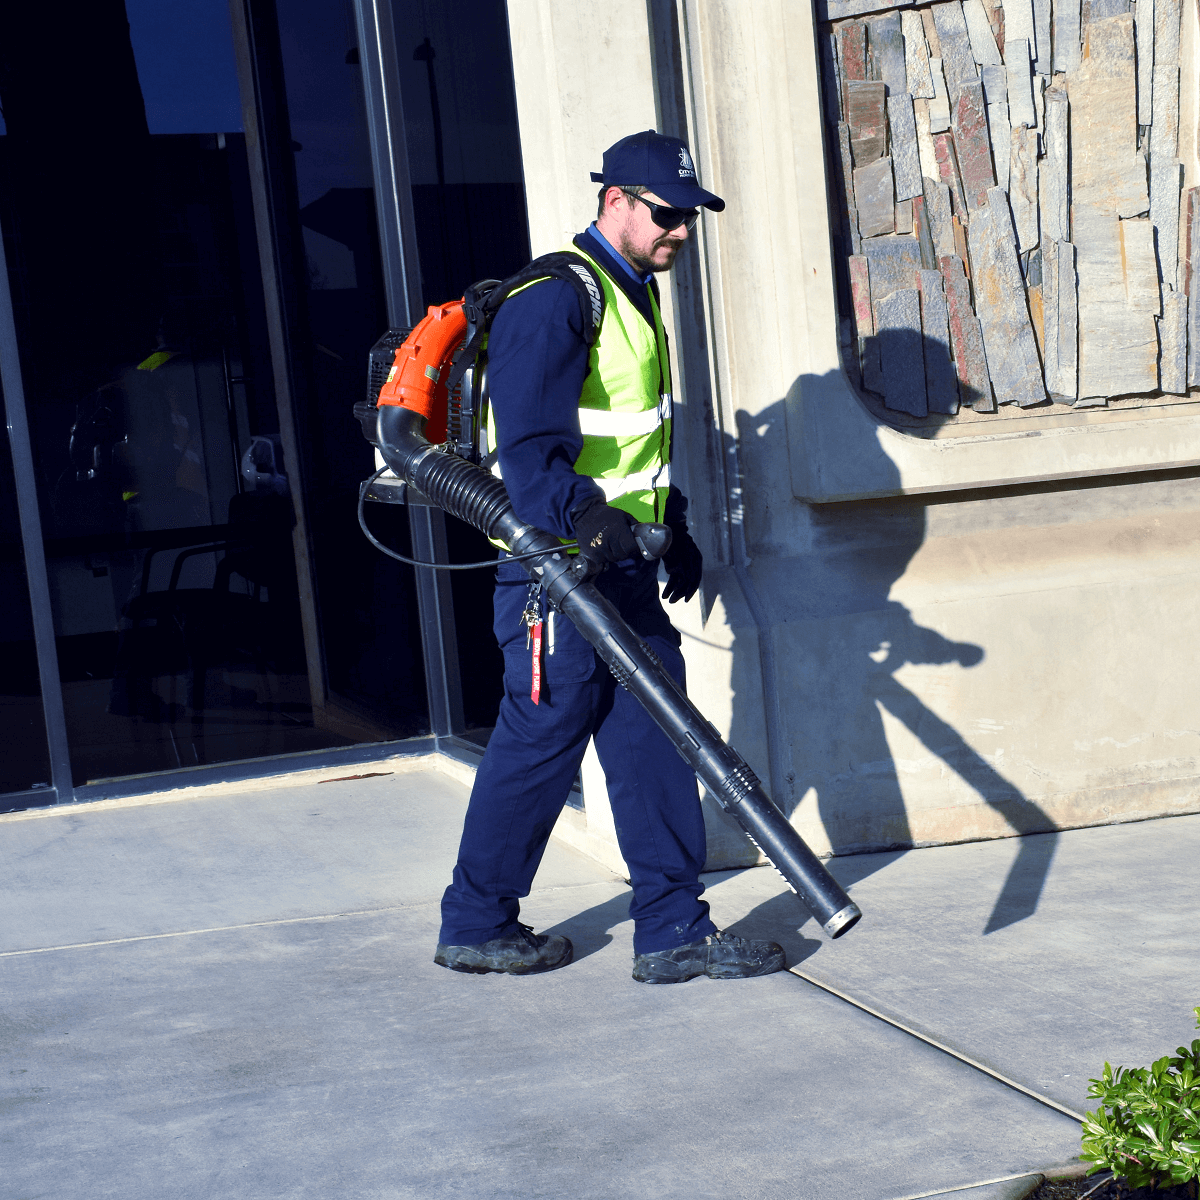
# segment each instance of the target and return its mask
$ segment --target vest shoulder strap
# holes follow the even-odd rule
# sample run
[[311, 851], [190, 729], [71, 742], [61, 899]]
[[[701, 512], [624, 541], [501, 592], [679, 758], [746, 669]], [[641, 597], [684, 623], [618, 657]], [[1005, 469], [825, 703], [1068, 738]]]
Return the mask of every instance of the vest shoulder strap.
[[551, 278], [563, 279], [573, 287], [578, 297], [584, 321], [584, 339], [589, 348], [594, 344], [604, 315], [605, 303], [604, 291], [591, 264], [581, 255], [567, 251], [556, 251], [539, 257], [503, 281], [484, 280], [471, 285], [464, 293], [463, 308], [470, 332], [461, 350], [456, 354], [446, 387], [452, 391], [479, 354], [499, 308], [514, 292], [528, 284]]

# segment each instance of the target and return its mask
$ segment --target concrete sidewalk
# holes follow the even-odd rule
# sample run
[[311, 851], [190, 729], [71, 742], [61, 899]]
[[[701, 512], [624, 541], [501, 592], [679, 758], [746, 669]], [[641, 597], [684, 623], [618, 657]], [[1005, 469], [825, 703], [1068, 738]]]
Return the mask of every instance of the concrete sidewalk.
[[[0, 1196], [225, 1198], [706, 1197], [895, 1200], [1003, 1180], [965, 1195], [982, 1200], [1025, 1194], [1033, 1180], [1011, 1179], [1078, 1154], [1078, 1123], [789, 972], [759, 980], [652, 988], [632, 982], [627, 884], [593, 862], [552, 843], [524, 916], [575, 940], [577, 961], [563, 971], [527, 978], [455, 975], [432, 964], [440, 893], [449, 875], [468, 788], [429, 764], [390, 760], [387, 776], [321, 784], [319, 774], [150, 802], [122, 802], [0, 817], [0, 1041], [3, 1045]], [[829, 944], [768, 868], [710, 876], [709, 898], [719, 925], [784, 941], [792, 966], [1073, 1110], [1083, 1108], [1086, 1081], [1107, 1058], [1140, 1065], [1190, 1039], [1200, 954], [1194, 935], [1200, 817], [1058, 834], [1050, 854], [1030, 839], [837, 860], [831, 865], [868, 915], [854, 932]]]

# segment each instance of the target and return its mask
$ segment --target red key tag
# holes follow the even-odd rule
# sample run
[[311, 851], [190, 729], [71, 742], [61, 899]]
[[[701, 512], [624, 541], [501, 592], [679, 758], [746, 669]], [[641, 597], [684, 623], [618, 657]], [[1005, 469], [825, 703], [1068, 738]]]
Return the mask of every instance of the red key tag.
[[531, 699], [535, 705], [539, 705], [542, 682], [542, 664], [543, 622], [539, 620], [532, 628], [532, 676]]

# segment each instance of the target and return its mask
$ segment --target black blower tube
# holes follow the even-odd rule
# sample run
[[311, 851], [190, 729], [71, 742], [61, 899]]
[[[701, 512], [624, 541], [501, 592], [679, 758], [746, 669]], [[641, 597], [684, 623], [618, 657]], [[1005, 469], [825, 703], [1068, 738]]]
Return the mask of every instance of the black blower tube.
[[502, 481], [475, 465], [431, 445], [423, 435], [425, 419], [413, 411], [392, 404], [379, 407], [377, 444], [390, 469], [439, 507], [507, 545], [514, 555], [545, 550], [545, 555], [522, 563], [559, 611], [566, 615], [606, 663], [616, 680], [640, 702], [711, 793], [767, 857], [832, 939], [843, 935], [862, 917], [860, 911], [767, 795], [752, 770], [693, 705], [646, 644], [587, 579], [584, 560], [566, 553], [557, 538], [518, 519]]

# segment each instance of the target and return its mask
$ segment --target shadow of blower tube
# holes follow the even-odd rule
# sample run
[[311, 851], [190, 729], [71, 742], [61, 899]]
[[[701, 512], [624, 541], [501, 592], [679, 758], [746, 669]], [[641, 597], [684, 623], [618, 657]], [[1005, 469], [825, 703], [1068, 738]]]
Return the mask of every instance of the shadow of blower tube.
[[431, 444], [424, 436], [426, 421], [433, 411], [433, 390], [397, 396], [400, 389], [387, 385], [378, 397], [377, 445], [391, 471], [434, 504], [508, 546], [514, 555], [544, 552], [522, 563], [556, 609], [564, 614], [595, 649], [619, 683], [639, 701], [721, 806], [735, 819], [833, 939], [848, 931], [862, 916], [858, 908], [765, 793], [759, 780], [740, 756], [726, 744], [662, 666], [656, 655], [587, 579], [588, 564], [579, 556], [569, 556], [555, 537], [518, 519], [502, 482], [477, 465]]

